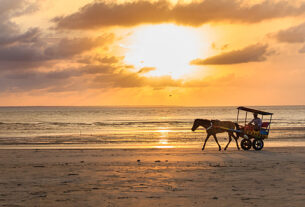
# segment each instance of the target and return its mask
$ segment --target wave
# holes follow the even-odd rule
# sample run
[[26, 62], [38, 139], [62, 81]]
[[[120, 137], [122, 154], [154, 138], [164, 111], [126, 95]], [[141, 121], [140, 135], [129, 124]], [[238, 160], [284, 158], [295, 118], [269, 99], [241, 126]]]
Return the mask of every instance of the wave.
[[92, 123], [95, 125], [102, 126], [111, 126], [111, 125], [115, 126], [119, 125], [119, 126], [123, 125], [127, 126], [138, 125], [156, 125], [160, 124], [164, 125], [165, 124], [171, 125], [192, 124], [192, 122], [186, 121], [129, 121], [127, 122], [110, 122], [112, 123], [106, 122], [96, 122]]
[[271, 130], [285, 130], [289, 131], [287, 130], [292, 131], [301, 131], [305, 130], [305, 127], [276, 127], [272, 128], [271, 126]]
[[15, 122], [0, 122], [0, 125], [6, 125], [25, 126], [29, 126], [33, 125], [37, 126], [42, 125], [46, 125], [65, 126], [122, 126], [141, 125], [156, 125], [160, 124], [165, 125], [163, 124], [173, 125], [192, 124], [192, 122], [186, 121], [128, 121], [126, 122], [95, 122], [91, 123], [75, 122], [34, 122], [29, 123]]

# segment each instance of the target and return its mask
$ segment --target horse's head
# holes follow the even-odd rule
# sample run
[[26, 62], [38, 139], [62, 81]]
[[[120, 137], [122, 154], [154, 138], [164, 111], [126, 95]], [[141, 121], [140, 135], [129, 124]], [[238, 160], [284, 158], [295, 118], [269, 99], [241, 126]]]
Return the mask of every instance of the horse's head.
[[210, 120], [202, 119], [195, 119], [193, 124], [192, 131], [194, 131], [200, 126], [202, 126], [206, 128], [210, 126]]
[[195, 119], [192, 127], [192, 131], [195, 131], [199, 126], [198, 119]]

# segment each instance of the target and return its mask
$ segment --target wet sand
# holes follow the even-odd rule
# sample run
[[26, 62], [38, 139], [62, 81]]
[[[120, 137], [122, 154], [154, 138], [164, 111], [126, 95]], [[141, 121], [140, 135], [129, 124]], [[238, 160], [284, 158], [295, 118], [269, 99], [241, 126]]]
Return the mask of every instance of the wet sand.
[[225, 151], [218, 152], [216, 148], [208, 148], [203, 153], [200, 148], [192, 149], [109, 149], [83, 150], [79, 149], [71, 150], [62, 149], [24, 150], [0, 150], [0, 205], [5, 206], [304, 206], [305, 200], [305, 147], [291, 147], [265, 148], [261, 151], [238, 151], [232, 147]]

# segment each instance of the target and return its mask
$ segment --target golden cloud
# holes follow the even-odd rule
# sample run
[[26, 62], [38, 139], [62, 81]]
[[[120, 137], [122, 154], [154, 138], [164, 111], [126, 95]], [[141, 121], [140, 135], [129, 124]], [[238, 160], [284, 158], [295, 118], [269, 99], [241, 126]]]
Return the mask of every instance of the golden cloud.
[[228, 52], [221, 53], [221, 54], [206, 58], [207, 59], [196, 59], [190, 62], [190, 64], [197, 65], [220, 65], [235, 64], [253, 62], [258, 62], [266, 60], [266, 56], [272, 53], [267, 51], [268, 46], [266, 45], [261, 45], [257, 44], [255, 45], [251, 45], [242, 49], [238, 50], [235, 50]]
[[305, 13], [305, 2], [299, 6], [295, 6], [286, 1], [274, 1], [266, 0], [257, 4], [245, 6], [238, 0], [205, 0], [200, 2], [196, 1], [187, 4], [183, 3], [172, 4], [168, 1], [164, 0], [154, 1], [155, 2], [145, 1], [135, 1], [118, 4], [100, 1], [88, 4], [75, 13], [65, 16], [57, 17], [53, 19], [59, 29], [93, 29], [108, 26], [122, 26], [127, 27], [142, 24], [146, 24], [173, 23], [185, 25], [199, 26], [206, 23], [213, 22], [256, 23], [265, 20], [290, 16], [297, 16]]

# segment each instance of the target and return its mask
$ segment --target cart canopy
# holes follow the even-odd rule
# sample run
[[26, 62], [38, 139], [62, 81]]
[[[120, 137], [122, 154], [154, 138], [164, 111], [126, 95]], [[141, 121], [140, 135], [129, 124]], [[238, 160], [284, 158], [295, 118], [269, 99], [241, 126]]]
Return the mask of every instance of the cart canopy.
[[273, 113], [262, 111], [258, 110], [245, 107], [241, 107], [243, 106], [239, 107], [236, 109], [245, 111], [255, 113], [262, 115], [273, 115]]

